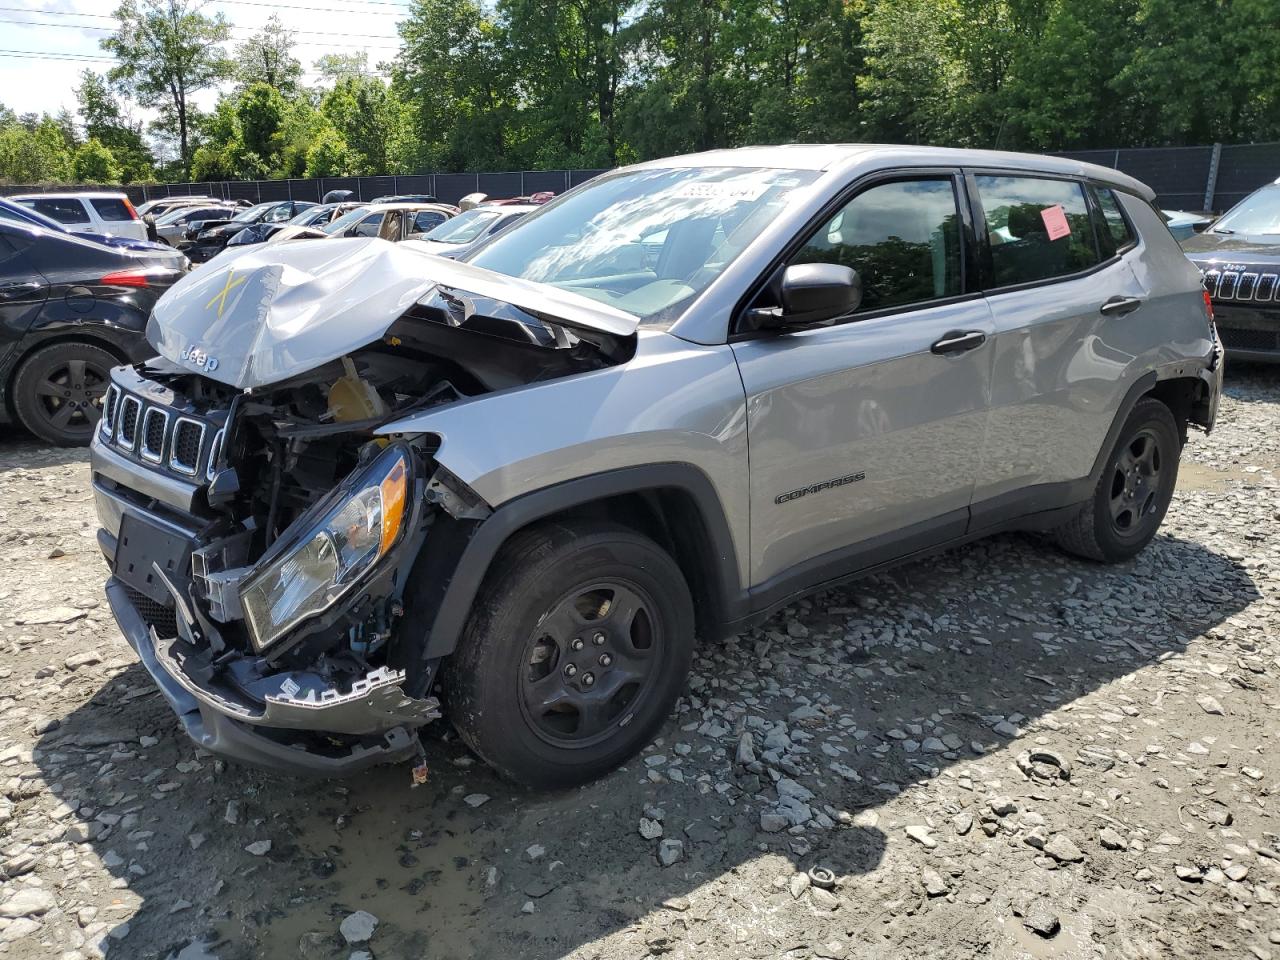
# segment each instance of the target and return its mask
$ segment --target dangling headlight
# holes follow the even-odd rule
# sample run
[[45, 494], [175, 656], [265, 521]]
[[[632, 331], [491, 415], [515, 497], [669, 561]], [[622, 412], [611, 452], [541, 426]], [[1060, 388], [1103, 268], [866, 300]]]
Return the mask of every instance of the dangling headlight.
[[342, 596], [391, 549], [399, 539], [404, 522], [409, 476], [408, 460], [403, 450], [391, 447], [374, 461], [344, 498], [317, 521], [310, 521], [306, 531], [295, 538], [295, 545], [255, 573], [241, 587], [240, 599], [255, 648], [259, 651], [273, 643], [300, 622], [327, 609]]

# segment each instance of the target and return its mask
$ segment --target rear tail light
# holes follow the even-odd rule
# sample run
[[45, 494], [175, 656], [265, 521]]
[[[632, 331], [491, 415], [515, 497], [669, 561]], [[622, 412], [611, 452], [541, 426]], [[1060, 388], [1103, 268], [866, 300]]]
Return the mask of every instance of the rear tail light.
[[1208, 320], [1213, 321], [1215, 317], [1210, 294], [1208, 290], [1203, 290], [1203, 300], [1205, 312]]
[[145, 269], [133, 268], [109, 273], [101, 278], [100, 283], [104, 285], [111, 286], [134, 288], [145, 288], [149, 286], [148, 273]]
[[124, 204], [130, 215], [131, 219], [135, 220], [139, 219], [138, 214], [130, 199], [126, 197], [124, 200]]

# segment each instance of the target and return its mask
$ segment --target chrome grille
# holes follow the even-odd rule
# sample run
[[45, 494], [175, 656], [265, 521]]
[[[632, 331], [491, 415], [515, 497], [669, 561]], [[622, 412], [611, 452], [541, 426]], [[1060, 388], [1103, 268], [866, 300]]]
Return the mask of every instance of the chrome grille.
[[117, 431], [117, 443], [131, 450], [135, 447], [138, 422], [142, 404], [136, 397], [126, 396], [121, 403], [119, 414], [119, 423]]
[[102, 417], [100, 424], [100, 428], [104, 436], [110, 437], [114, 429], [116, 418], [116, 408], [120, 395], [119, 388], [112, 384], [108, 388], [104, 396]]
[[144, 414], [139, 452], [142, 458], [155, 463], [161, 462], [163, 455], [164, 444], [169, 422], [169, 415], [167, 411], [156, 407], [149, 407]]
[[174, 470], [189, 475], [194, 475], [197, 471], [206, 426], [198, 421], [183, 417], [178, 419], [175, 425], [170, 447], [169, 465]]
[[1276, 273], [1263, 273], [1252, 271], [1222, 271], [1211, 269], [1204, 272], [1203, 277], [1204, 286], [1214, 300], [1261, 303], [1272, 302], [1276, 297], [1280, 279]]

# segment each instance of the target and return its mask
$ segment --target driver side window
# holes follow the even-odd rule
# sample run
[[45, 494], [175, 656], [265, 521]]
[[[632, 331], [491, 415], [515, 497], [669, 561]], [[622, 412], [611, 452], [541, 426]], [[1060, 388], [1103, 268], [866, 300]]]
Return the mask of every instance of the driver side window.
[[953, 181], [948, 176], [881, 183], [861, 192], [811, 235], [790, 263], [835, 263], [853, 268], [861, 278], [863, 294], [857, 314], [959, 295], [962, 291], [962, 254], [960, 224]]

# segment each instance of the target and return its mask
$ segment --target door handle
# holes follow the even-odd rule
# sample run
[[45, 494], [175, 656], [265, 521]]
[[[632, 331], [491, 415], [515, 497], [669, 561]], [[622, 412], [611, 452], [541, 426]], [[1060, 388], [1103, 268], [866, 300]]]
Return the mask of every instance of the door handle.
[[8, 300], [17, 298], [25, 294], [33, 293], [41, 289], [42, 284], [35, 281], [15, 281], [0, 284], [0, 299]]
[[944, 334], [942, 338], [931, 345], [931, 352], [938, 355], [964, 352], [981, 346], [986, 341], [986, 334], [981, 331], [971, 331], [953, 330]]
[[1142, 305], [1143, 300], [1133, 297], [1112, 296], [1100, 308], [1100, 312], [1107, 316], [1123, 316], [1136, 310]]

